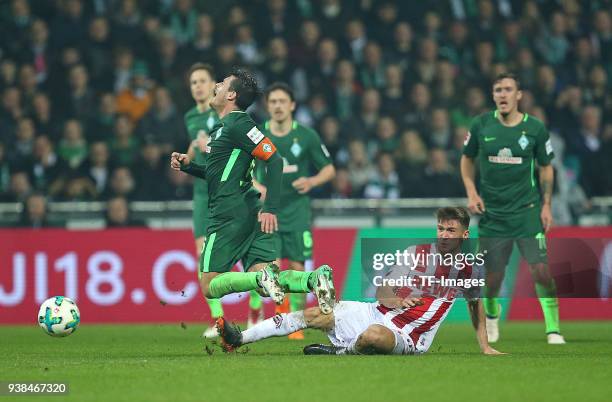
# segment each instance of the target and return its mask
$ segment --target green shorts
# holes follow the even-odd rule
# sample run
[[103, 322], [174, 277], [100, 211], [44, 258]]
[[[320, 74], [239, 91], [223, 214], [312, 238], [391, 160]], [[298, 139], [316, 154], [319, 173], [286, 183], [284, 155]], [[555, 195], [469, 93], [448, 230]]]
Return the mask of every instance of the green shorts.
[[276, 259], [277, 251], [273, 234], [262, 233], [256, 214], [246, 219], [234, 219], [223, 225], [216, 225], [218, 229], [208, 234], [204, 247], [199, 260], [199, 272], [229, 272], [240, 259], [246, 271], [254, 264], [272, 262]]
[[193, 231], [195, 239], [206, 236], [206, 232], [208, 227], [210, 223], [210, 218], [208, 208], [208, 194], [203, 194], [195, 193], [193, 199]]
[[480, 253], [486, 251], [484, 258], [486, 269], [492, 272], [504, 270], [509, 260], [515, 241], [518, 247], [522, 257], [531, 265], [539, 263], [547, 263], [546, 241], [540, 218], [540, 207], [536, 205], [509, 217], [494, 217], [486, 213], [479, 223], [479, 247]]
[[279, 252], [279, 258], [285, 258], [291, 261], [303, 262], [312, 257], [312, 252], [313, 242], [312, 235], [310, 230], [305, 230], [301, 231], [279, 232], [275, 234], [276, 247]]

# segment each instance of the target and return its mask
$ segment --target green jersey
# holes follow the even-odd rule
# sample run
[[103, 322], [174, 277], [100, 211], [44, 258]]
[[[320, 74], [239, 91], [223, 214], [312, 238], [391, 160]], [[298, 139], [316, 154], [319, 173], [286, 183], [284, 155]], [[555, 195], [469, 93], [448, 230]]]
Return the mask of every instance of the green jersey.
[[554, 156], [553, 150], [548, 131], [541, 121], [526, 114], [520, 123], [512, 127], [504, 126], [498, 119], [498, 111], [483, 114], [474, 118], [464, 143], [463, 154], [471, 158], [478, 156], [481, 182], [480, 193], [485, 205], [486, 210], [492, 215], [509, 216], [526, 208], [540, 203], [540, 196], [534, 173], [536, 161], [539, 166], [549, 165]]
[[259, 210], [261, 206], [259, 199], [259, 193], [252, 187], [252, 172], [254, 165], [254, 155], [264, 160], [275, 152], [273, 146], [258, 129], [255, 123], [246, 112], [239, 111], [233, 111], [221, 119], [220, 123], [211, 130], [209, 142], [206, 148], [205, 169], [206, 180], [208, 184], [209, 205], [211, 216], [211, 231], [229, 220], [240, 219]]
[[[313, 130], [295, 121], [290, 132], [284, 136], [276, 136], [270, 132], [270, 123], [266, 122], [263, 131], [276, 147], [283, 159], [283, 177], [281, 191], [281, 208], [278, 214], [279, 231], [285, 232], [309, 230], [311, 223], [311, 216], [310, 197], [306, 194], [301, 194], [293, 187], [292, 182], [301, 177], [307, 177], [311, 175], [311, 168], [314, 167], [317, 171], [331, 163], [329, 152], [321, 142], [319, 135]], [[263, 163], [257, 162], [256, 179], [266, 185], [263, 179], [265, 171]]]
[[[201, 113], [196, 106], [189, 110], [184, 116], [184, 122], [187, 129], [190, 140], [193, 141], [197, 139], [200, 134], [204, 134], [208, 135], [219, 120], [217, 113], [211, 108]], [[199, 178], [194, 178], [194, 195], [206, 195], [207, 191], [206, 182]], [[198, 147], [195, 147], [195, 162], [202, 164], [204, 163], [205, 155]]]

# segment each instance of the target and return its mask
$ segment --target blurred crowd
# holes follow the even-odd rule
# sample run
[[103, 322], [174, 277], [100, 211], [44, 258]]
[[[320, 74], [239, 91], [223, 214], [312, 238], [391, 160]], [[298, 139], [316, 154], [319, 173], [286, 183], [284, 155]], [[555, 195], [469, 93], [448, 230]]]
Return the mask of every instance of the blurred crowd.
[[[168, 169], [167, 154], [172, 150], [186, 150], [189, 143], [182, 116], [193, 105], [184, 73], [196, 61], [211, 63], [220, 79], [235, 65], [247, 65], [257, 73], [262, 87], [275, 81], [286, 81], [296, 90], [298, 120], [317, 129], [339, 169], [333, 182], [313, 195], [336, 198], [464, 197], [458, 162], [471, 117], [491, 109], [491, 79], [500, 72], [516, 71], [523, 87], [521, 110], [547, 122], [555, 146], [556, 194], [560, 207], [557, 212], [569, 220], [588, 208], [591, 196], [612, 195], [612, 17], [610, 0], [446, 0], [442, 1], [308, 0], [197, 1], [193, 0], [13, 0], [0, 3], [0, 202], [19, 202], [39, 198], [63, 201], [114, 200], [186, 200], [192, 197], [191, 178]], [[267, 117], [261, 101], [249, 110], [260, 123]]]

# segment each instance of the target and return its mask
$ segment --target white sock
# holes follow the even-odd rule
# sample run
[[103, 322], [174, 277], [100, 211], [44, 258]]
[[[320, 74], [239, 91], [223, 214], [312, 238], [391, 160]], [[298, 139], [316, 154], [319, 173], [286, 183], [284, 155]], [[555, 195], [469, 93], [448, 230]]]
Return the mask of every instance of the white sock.
[[305, 321], [303, 311], [302, 311], [288, 313], [278, 314], [242, 332], [242, 344], [252, 343], [267, 338], [277, 336], [284, 336], [308, 327]]

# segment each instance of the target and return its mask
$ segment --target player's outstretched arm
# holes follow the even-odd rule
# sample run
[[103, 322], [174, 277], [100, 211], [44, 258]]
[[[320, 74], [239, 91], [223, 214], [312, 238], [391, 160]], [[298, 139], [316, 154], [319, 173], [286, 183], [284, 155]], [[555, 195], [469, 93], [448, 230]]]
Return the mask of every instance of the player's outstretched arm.
[[462, 155], [460, 165], [462, 178], [468, 199], [468, 209], [473, 213], [482, 214], [485, 210], [485, 206], [483, 201], [477, 191], [475, 183], [475, 166], [474, 159], [464, 155]]
[[204, 179], [206, 178], [204, 166], [203, 166], [191, 161], [191, 159], [188, 154], [182, 154], [174, 151], [171, 155], [171, 159], [170, 164], [172, 169], [179, 170], [199, 178]]
[[474, 329], [475, 329], [477, 338], [481, 351], [486, 355], [499, 355], [506, 354], [496, 350], [489, 345], [486, 332], [485, 312], [481, 299], [477, 299], [475, 300], [468, 300], [468, 308]]

